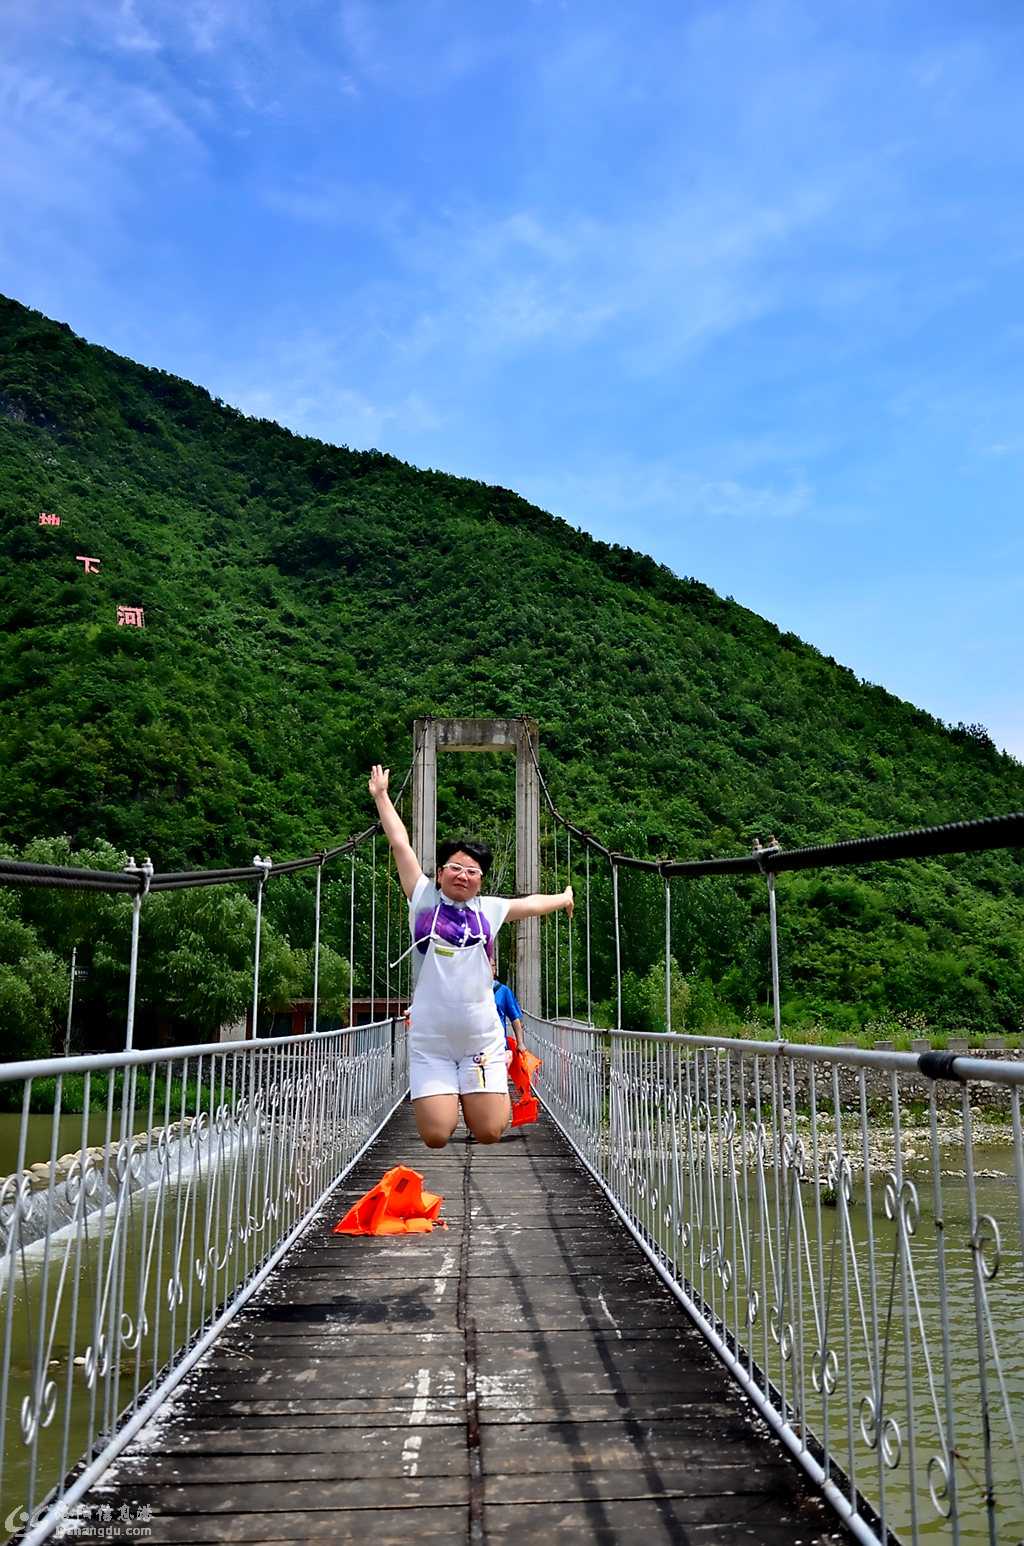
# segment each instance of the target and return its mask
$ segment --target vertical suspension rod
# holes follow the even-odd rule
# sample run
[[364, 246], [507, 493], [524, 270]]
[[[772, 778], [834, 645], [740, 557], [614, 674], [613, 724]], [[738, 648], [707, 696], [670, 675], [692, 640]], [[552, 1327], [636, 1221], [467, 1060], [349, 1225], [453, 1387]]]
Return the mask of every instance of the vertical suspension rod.
[[318, 1029], [319, 973], [321, 930], [322, 879], [324, 861], [322, 857], [316, 875], [314, 956], [313, 971], [313, 1021], [312, 1028], [314, 1035]]
[[588, 843], [585, 848], [585, 879], [586, 895], [585, 899], [586, 949], [586, 981], [587, 1003], [587, 1020], [589, 1025], [593, 1025], [591, 973], [591, 895], [590, 872], [590, 848]]
[[[574, 978], [573, 955], [573, 920], [571, 916], [567, 920], [568, 942], [568, 1010], [570, 1020], [574, 1020]], [[566, 869], [567, 885], [572, 886], [572, 869], [571, 830], [567, 828]]]
[[665, 883], [665, 1007], [666, 1029], [668, 1033], [672, 1033], [672, 1012], [671, 995], [672, 981], [671, 977], [672, 967], [671, 942], [671, 882], [666, 876]]
[[263, 871], [258, 883], [253, 978], [252, 1023], [252, 1036], [255, 1041], [258, 1034], [258, 1013], [263, 897], [272, 862], [270, 858], [261, 858], [257, 853], [252, 863]]
[[350, 859], [350, 918], [349, 941], [349, 1008], [348, 1023], [351, 1030], [354, 1023], [354, 996], [355, 974], [354, 967], [355, 941], [355, 850], [353, 847]]
[[774, 874], [768, 873], [767, 878], [769, 909], [772, 985], [773, 1017], [775, 1036], [777, 1040], [781, 1040], [781, 1016], [777, 913], [775, 879]]
[[[150, 883], [154, 870], [151, 860], [147, 857], [141, 866], [136, 866], [133, 857], [125, 867], [126, 871], [142, 876], [142, 889], [132, 897], [132, 916], [129, 982], [125, 1040], [125, 1051], [133, 1050], [135, 1011], [136, 1004], [138, 955], [142, 904], [149, 891]], [[69, 1009], [69, 1031], [70, 1035], [70, 1013]]]
[[621, 935], [619, 905], [619, 886], [618, 867], [613, 858], [611, 861], [613, 900], [616, 974], [616, 1027], [622, 1029], [622, 981], [621, 958]]

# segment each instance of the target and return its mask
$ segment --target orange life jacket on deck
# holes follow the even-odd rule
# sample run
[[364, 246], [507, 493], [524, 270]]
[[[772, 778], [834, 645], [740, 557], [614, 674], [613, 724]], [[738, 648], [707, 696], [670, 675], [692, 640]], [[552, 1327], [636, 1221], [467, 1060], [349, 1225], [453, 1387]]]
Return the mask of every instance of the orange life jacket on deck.
[[396, 1166], [387, 1172], [376, 1185], [361, 1198], [334, 1227], [333, 1232], [358, 1235], [391, 1235], [405, 1233], [432, 1232], [443, 1203], [443, 1197], [422, 1190], [422, 1175], [405, 1166]]

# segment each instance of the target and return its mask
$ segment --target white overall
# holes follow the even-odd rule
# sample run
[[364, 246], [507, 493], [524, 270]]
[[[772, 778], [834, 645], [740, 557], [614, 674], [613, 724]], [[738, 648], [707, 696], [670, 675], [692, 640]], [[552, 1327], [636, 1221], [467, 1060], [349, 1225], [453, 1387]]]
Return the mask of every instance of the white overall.
[[[428, 932], [415, 939], [410, 951], [427, 944], [421, 957], [410, 1012], [410, 1080], [412, 1099], [438, 1094], [505, 1093], [507, 1089], [505, 1040], [495, 1005], [484, 921], [485, 915], [494, 938], [508, 910], [506, 899], [482, 898], [464, 908], [441, 894], [424, 876], [410, 898], [410, 926], [414, 931], [416, 918], [430, 905], [432, 913]], [[455, 942], [436, 932], [442, 903], [465, 914], [462, 938]]]

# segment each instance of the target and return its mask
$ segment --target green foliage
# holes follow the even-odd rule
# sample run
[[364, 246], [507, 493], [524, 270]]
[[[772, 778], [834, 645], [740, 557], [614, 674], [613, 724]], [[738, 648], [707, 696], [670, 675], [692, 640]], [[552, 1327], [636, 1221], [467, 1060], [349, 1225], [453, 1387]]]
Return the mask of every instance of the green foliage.
[[[540, 722], [545, 766], [559, 806], [621, 850], [684, 857], [745, 850], [774, 831], [786, 847], [1024, 808], [1024, 770], [976, 724], [948, 728], [740, 606], [626, 548], [597, 542], [503, 489], [408, 466], [385, 454], [324, 445], [235, 412], [197, 387], [87, 345], [64, 326], [0, 299], [0, 841], [19, 847], [68, 832], [77, 854], [151, 854], [159, 868], [248, 863], [256, 851], [280, 857], [317, 850], [366, 825], [366, 767], [379, 757], [403, 768], [412, 718], [424, 714], [530, 715]], [[927, 1011], [935, 1027], [1019, 1030], [1024, 993], [1024, 873], [1018, 855], [992, 854], [779, 880], [786, 1029], [829, 1023], [849, 1035], [885, 1014]], [[765, 1016], [768, 967], [764, 885], [719, 879], [672, 887], [672, 949], [691, 996], [683, 1013], [689, 1025]], [[3, 1027], [30, 1047], [34, 1014], [59, 1024], [56, 956], [87, 936], [83, 1006], [91, 1015], [124, 1000], [128, 899], [85, 900], [75, 916], [37, 891], [4, 915], [35, 935], [11, 935], [0, 969], [9, 973]], [[230, 905], [209, 899], [147, 910], [142, 1009], [190, 1036], [239, 1010], [245, 933]], [[512, 820], [512, 767], [497, 758], [458, 758], [442, 766], [440, 822], [484, 829], [500, 846]], [[300, 879], [268, 889], [267, 1006], [308, 982], [312, 883]], [[663, 894], [643, 876], [623, 876], [623, 963], [645, 985], [662, 953]], [[610, 887], [594, 872], [594, 997], [614, 999]], [[325, 938], [348, 955], [343, 886], [325, 898]], [[145, 632], [115, 627], [119, 601], [146, 607]], [[637, 987], [637, 1012], [655, 1016], [656, 993]], [[38, 528], [39, 510], [58, 511], [62, 528]], [[77, 553], [100, 557], [100, 574], [84, 575]], [[358, 986], [369, 944], [361, 932], [355, 954]], [[340, 959], [329, 992], [345, 998]]]
[[[208, 887], [157, 894], [145, 906], [145, 950], [141, 957], [139, 991], [141, 1004], [172, 1017], [194, 1033], [182, 1039], [200, 1042], [216, 1034], [221, 1025], [238, 1021], [251, 1001], [256, 912], [250, 899], [232, 888]], [[285, 940], [269, 927], [262, 933], [260, 969], [261, 1003], [272, 1009], [286, 1006], [297, 993], [301, 977], [301, 962]]]
[[[686, 976], [680, 970], [677, 962], [673, 960], [670, 992], [672, 1028], [674, 1033], [710, 1033], [733, 1029], [738, 1022], [732, 1008], [720, 996], [710, 978], [697, 975]], [[667, 1028], [664, 962], [658, 961], [641, 977], [630, 969], [623, 972], [622, 994], [623, 1024], [631, 1029], [648, 1032], [664, 1032]]]
[[19, 1059], [49, 1055], [50, 1049], [49, 1023], [56, 1019], [67, 992], [66, 972], [54, 953], [44, 948], [34, 930], [17, 917], [16, 898], [0, 889], [0, 1024], [3, 1028], [3, 1057]]
[[[215, 1089], [206, 1081], [200, 1086], [193, 1077], [182, 1081], [180, 1068], [169, 1065], [154, 1074], [144, 1066], [127, 1075], [133, 1082], [126, 1097], [125, 1071], [119, 1070], [112, 1074], [62, 1075], [60, 1082], [60, 1111], [61, 1115], [82, 1114], [87, 1104], [90, 1114], [100, 1114], [109, 1111], [113, 1114], [112, 1132], [119, 1136], [121, 1115], [126, 1099], [129, 1103], [129, 1131], [134, 1132], [146, 1129], [151, 1102], [154, 1125], [162, 1125], [165, 1117], [171, 1122], [180, 1120], [183, 1112], [192, 1116], [203, 1110], [211, 1114], [222, 1097], [230, 1102], [233, 1096], [232, 1089]], [[53, 1077], [33, 1080], [29, 1104], [30, 1114], [52, 1116], [57, 1109], [57, 1080]], [[0, 1112], [21, 1111], [24, 1086], [17, 1081], [0, 1083]]]
[[[129, 896], [36, 887], [0, 890], [0, 1014], [5, 1031], [5, 1057], [45, 1056], [62, 1047], [71, 951], [74, 946], [83, 980], [76, 987], [76, 1024], [91, 1027], [86, 1040], [113, 1048], [123, 1044], [123, 1018], [127, 992], [131, 905]], [[241, 1021], [251, 1004], [256, 911], [251, 897], [230, 886], [152, 894], [144, 906], [137, 991], [138, 1045], [145, 1045], [155, 1030], [177, 1045], [216, 1038], [221, 1026]], [[260, 1010], [284, 1009], [296, 998], [312, 994], [312, 949], [292, 948], [287, 938], [265, 918], [261, 937]], [[63, 839], [33, 841], [19, 857], [86, 868], [121, 869], [126, 856], [102, 844], [77, 852]], [[326, 944], [321, 947], [320, 1001], [324, 1011], [339, 1015], [348, 995], [348, 964]]]

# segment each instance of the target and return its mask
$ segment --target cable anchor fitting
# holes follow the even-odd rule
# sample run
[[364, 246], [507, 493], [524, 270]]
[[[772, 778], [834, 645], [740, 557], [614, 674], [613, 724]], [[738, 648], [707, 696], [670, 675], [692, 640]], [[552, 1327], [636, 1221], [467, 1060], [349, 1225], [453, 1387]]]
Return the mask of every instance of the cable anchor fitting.
[[767, 844], [762, 844], [759, 837], [755, 836], [752, 847], [752, 854], [762, 874], [767, 874], [763, 861], [763, 855], [781, 852], [781, 844], [774, 834], [770, 834]]
[[134, 856], [130, 856], [124, 868], [125, 873], [141, 876], [142, 882], [140, 895], [143, 899], [149, 894], [152, 878], [154, 874], [154, 867], [150, 857], [146, 857], [141, 865], [136, 865]]

